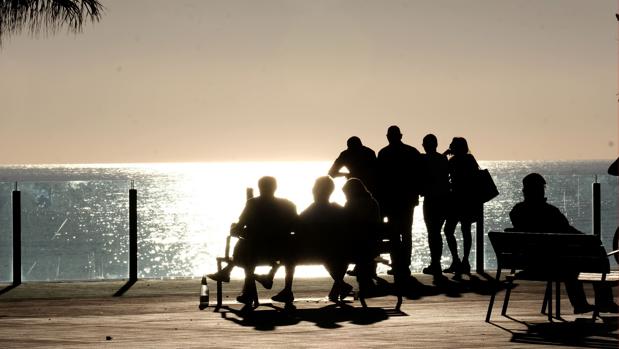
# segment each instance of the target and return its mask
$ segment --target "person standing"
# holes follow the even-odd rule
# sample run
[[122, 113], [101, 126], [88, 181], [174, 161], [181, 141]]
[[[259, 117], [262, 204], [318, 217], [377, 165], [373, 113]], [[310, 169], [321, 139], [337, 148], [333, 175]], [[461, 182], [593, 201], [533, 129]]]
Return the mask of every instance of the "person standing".
[[[375, 189], [376, 179], [376, 154], [372, 149], [363, 145], [359, 137], [353, 136], [347, 140], [347, 149], [342, 151], [329, 170], [328, 175], [332, 177], [358, 178], [362, 182], [371, 193]], [[347, 168], [349, 172], [341, 172], [343, 166]]]
[[377, 158], [377, 168], [378, 178], [377, 197], [380, 207], [381, 215], [387, 219], [390, 238], [392, 246], [391, 257], [393, 268], [392, 273], [410, 277], [410, 268], [412, 248], [412, 227], [414, 207], [418, 205], [419, 190], [418, 185], [420, 154], [417, 149], [402, 142], [402, 135], [398, 126], [389, 126], [387, 133], [388, 145], [379, 151]]
[[431, 259], [430, 265], [423, 269], [423, 273], [432, 275], [436, 278], [442, 276], [441, 260], [443, 247], [441, 231], [445, 222], [447, 214], [447, 206], [449, 198], [449, 174], [448, 161], [446, 156], [436, 151], [438, 144], [436, 136], [432, 134], [428, 134], [423, 139], [423, 147], [426, 153], [421, 155], [421, 169], [420, 194], [424, 196], [423, 205], [423, 214], [427, 230], [428, 238], [428, 243]]
[[[482, 204], [475, 199], [474, 187], [473, 183], [479, 169], [479, 165], [474, 157], [470, 152], [466, 139], [462, 137], [454, 137], [448, 149], [445, 153], [451, 156], [448, 163], [451, 191], [448, 215], [445, 224], [444, 232], [450, 252], [452, 256], [452, 265], [443, 271], [449, 273], [455, 273], [457, 277], [463, 274], [470, 274], [470, 264], [468, 260], [472, 245], [471, 224], [478, 219], [482, 211]], [[457, 242], [455, 236], [455, 230], [458, 223], [460, 223], [463, 242], [463, 253], [462, 260], [459, 260]]]

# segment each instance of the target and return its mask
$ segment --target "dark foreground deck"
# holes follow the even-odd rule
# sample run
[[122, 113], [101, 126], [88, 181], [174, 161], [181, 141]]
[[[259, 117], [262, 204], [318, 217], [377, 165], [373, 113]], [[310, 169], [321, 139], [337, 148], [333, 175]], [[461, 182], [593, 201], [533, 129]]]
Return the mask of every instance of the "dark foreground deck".
[[362, 309], [358, 300], [340, 308], [325, 300], [331, 282], [327, 278], [295, 280], [296, 312], [286, 312], [277, 304], [266, 300], [282, 286], [282, 280], [277, 280], [272, 291], [258, 289], [264, 304], [249, 315], [240, 313], [240, 305], [231, 301], [238, 293], [241, 283], [235, 280], [225, 289], [224, 300], [226, 306], [217, 312], [212, 308], [198, 311], [199, 279], [165, 280], [140, 280], [121, 297], [111, 296], [123, 286], [123, 282], [30, 283], [11, 289], [0, 284], [0, 348], [46, 347], [109, 347], [122, 348], [289, 347], [374, 348], [382, 347], [459, 348], [496, 347], [511, 348], [552, 346], [606, 348], [619, 348], [617, 316], [613, 313], [592, 324], [587, 315], [574, 316], [566, 298], [561, 301], [565, 321], [548, 322], [545, 316], [539, 313], [544, 289], [543, 283], [521, 282], [513, 291], [508, 314], [511, 318], [500, 316], [503, 292], [499, 295], [491, 323], [484, 322], [488, 298], [489, 285], [485, 277], [479, 276], [459, 283], [451, 282], [441, 288], [433, 286], [429, 277], [415, 274], [415, 279], [399, 313], [393, 310], [396, 298], [392, 296], [368, 299], [368, 309]]

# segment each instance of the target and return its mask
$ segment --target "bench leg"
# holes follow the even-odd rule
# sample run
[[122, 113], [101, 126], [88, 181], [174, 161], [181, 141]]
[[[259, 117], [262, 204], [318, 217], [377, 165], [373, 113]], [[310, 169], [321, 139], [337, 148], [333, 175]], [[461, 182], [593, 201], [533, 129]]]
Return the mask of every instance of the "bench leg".
[[[222, 307], [222, 282], [218, 280], [217, 283], [217, 300], [216, 309], [218, 309]], [[221, 260], [218, 260], [217, 263], [217, 268], [218, 272], [221, 272], [222, 268], [222, 265]]]
[[546, 293], [546, 297], [548, 300], [548, 305], [547, 310], [548, 308], [548, 315], [547, 313], [548, 319], [551, 323], [552, 321], [552, 281], [548, 281], [547, 284]]
[[560, 311], [561, 307], [560, 306], [561, 290], [560, 285], [560, 281], [556, 281], [555, 284], [555, 301], [556, 307], [555, 316], [558, 320], [560, 317]]
[[513, 287], [513, 279], [510, 279], [507, 286], [506, 291], [506, 292], [502, 308], [501, 315], [505, 316], [508, 306], [509, 300], [511, 295], [511, 291]]
[[491, 296], [487, 312], [486, 318], [485, 322], [490, 322], [490, 319], [496, 295], [498, 293], [500, 280], [499, 280], [501, 272], [501, 269], [498, 269], [497, 272], [495, 279], [495, 287], [494, 291]]
[[547, 282], [546, 288], [544, 293], [544, 297], [542, 306], [541, 311], [542, 314], [546, 314], [547, 307], [548, 303], [548, 284]]

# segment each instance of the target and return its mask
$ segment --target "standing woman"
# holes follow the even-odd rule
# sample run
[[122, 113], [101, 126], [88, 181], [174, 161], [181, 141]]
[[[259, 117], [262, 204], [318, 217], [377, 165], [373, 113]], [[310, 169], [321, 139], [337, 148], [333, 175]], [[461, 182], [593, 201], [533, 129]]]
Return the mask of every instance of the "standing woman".
[[[481, 211], [482, 205], [475, 199], [473, 183], [479, 167], [477, 161], [470, 152], [466, 139], [461, 137], [454, 137], [449, 147], [445, 154], [451, 156], [448, 162], [451, 194], [450, 202], [450, 206], [445, 225], [444, 232], [448, 246], [452, 256], [452, 265], [443, 271], [447, 273], [455, 273], [457, 277], [462, 274], [470, 275], [470, 265], [468, 261], [472, 245], [471, 224], [476, 221]], [[462, 260], [459, 259], [457, 248], [457, 242], [455, 238], [455, 230], [458, 223], [460, 223], [463, 242], [463, 253]]]

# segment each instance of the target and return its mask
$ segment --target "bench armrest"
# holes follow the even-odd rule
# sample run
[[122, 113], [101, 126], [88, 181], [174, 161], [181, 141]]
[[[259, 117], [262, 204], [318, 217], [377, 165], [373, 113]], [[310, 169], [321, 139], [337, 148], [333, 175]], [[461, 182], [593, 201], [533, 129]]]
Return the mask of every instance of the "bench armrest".
[[232, 235], [228, 235], [226, 238], [225, 253], [224, 255], [226, 259], [229, 259], [230, 257], [230, 247]]

